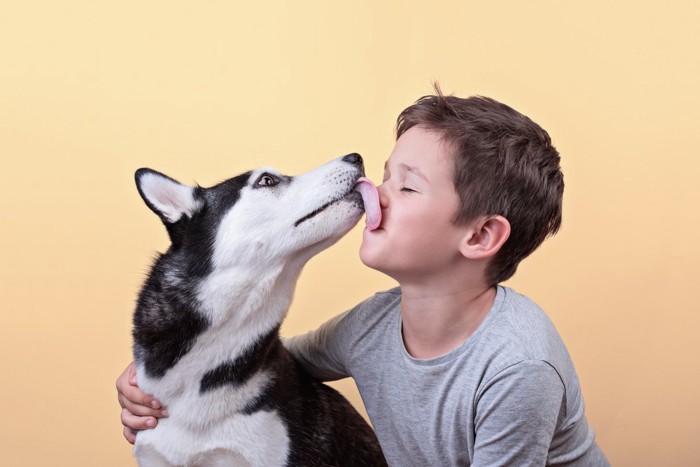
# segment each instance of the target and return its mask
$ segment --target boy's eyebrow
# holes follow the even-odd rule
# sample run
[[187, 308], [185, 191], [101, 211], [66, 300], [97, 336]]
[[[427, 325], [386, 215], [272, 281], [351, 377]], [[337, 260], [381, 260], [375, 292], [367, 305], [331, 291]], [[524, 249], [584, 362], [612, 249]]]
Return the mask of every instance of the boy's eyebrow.
[[398, 167], [412, 174], [425, 181], [427, 181], [427, 180], [425, 176], [418, 168], [401, 163]]
[[[407, 172], [412, 174], [425, 181], [427, 181], [426, 177], [418, 168], [408, 165], [404, 163], [400, 163], [397, 167]], [[388, 170], [388, 160], [384, 164], [384, 171], [387, 172]]]

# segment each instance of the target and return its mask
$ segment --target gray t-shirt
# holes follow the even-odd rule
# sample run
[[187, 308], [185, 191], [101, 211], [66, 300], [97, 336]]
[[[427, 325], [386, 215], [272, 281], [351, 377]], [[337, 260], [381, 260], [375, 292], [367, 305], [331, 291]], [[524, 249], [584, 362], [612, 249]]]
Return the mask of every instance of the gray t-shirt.
[[401, 331], [401, 290], [397, 288], [377, 294], [345, 313], [334, 318], [315, 331], [285, 340], [287, 347], [311, 374], [324, 380], [334, 380], [350, 376], [354, 378], [389, 464], [396, 467], [419, 466], [535, 466], [539, 465], [598, 466], [609, 465], [599, 448], [584, 415], [584, 405], [576, 372], [565, 346], [551, 321], [535, 303], [511, 289], [499, 286], [492, 309], [474, 334], [458, 347], [447, 354], [433, 359], [417, 359], [410, 356], [404, 347]]

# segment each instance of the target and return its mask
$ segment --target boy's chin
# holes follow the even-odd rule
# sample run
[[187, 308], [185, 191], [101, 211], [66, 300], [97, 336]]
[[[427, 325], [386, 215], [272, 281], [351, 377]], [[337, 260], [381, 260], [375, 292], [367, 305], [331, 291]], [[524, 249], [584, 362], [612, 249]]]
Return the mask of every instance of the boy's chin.
[[360, 259], [363, 264], [368, 267], [373, 269], [377, 269], [376, 268], [371, 258], [368, 258], [366, 254], [363, 254], [362, 248], [360, 251]]
[[381, 265], [375, 256], [371, 254], [367, 247], [363, 244], [360, 248], [359, 254], [361, 262], [368, 267], [376, 270], [382, 272]]
[[390, 272], [386, 265], [376, 256], [365, 250], [361, 246], [360, 253], [360, 259], [363, 264], [368, 267], [391, 277], [394, 277]]

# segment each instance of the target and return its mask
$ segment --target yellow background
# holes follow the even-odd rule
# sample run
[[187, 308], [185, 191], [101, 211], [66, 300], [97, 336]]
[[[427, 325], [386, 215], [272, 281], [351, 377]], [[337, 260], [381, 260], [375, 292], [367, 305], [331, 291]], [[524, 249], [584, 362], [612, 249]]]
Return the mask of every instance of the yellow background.
[[[368, 174], [377, 181], [393, 143], [394, 117], [439, 80], [447, 93], [489, 95], [527, 114], [549, 131], [562, 155], [566, 181], [564, 227], [523, 265], [510, 284], [545, 307], [568, 345], [581, 379], [589, 419], [606, 454], [616, 466], [700, 466], [700, 403], [698, 273], [700, 266], [699, 178], [700, 116], [700, 8], [697, 2], [599, 1], [426, 2], [410, 1], [296, 2], [4, 0], [0, 5], [0, 154], [2, 158], [0, 255], [0, 466], [133, 466], [129, 446], [122, 438], [114, 381], [130, 359], [130, 321], [136, 293], [155, 251], [167, 248], [166, 232], [137, 195], [132, 173], [141, 166], [153, 167], [183, 181], [209, 185], [253, 167], [269, 164], [291, 175], [355, 150], [365, 156]], [[360, 228], [311, 262], [304, 272], [284, 334], [306, 331], [392, 281], [363, 267], [357, 258]], [[357, 402], [350, 383], [340, 385]]]

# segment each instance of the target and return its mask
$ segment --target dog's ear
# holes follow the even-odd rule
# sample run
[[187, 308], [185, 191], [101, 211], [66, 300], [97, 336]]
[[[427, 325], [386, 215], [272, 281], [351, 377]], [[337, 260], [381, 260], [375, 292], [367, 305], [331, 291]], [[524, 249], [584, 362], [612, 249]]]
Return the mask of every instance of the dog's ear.
[[156, 171], [146, 168], [141, 168], [135, 172], [135, 180], [139, 193], [149, 208], [158, 215], [166, 226], [173, 225], [185, 217], [190, 218], [202, 206], [202, 202], [197, 195], [196, 188], [185, 185]]

